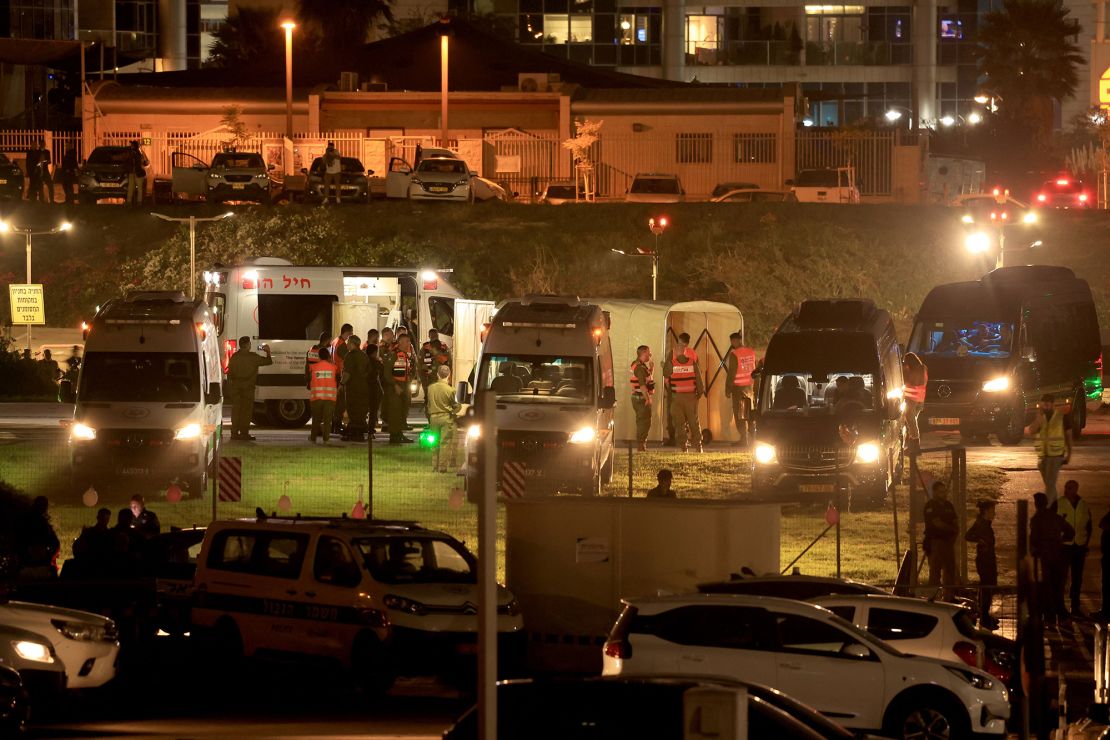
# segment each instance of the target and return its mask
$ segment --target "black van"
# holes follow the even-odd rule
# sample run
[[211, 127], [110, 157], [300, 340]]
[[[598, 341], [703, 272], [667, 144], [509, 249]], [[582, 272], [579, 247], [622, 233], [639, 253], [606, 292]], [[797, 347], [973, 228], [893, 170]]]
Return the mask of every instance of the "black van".
[[756, 436], [753, 451], [752, 491], [763, 496], [824, 503], [835, 490], [836, 479], [850, 487], [853, 505], [880, 503], [900, 472], [903, 442], [900, 423], [902, 379], [900, 350], [892, 317], [869, 300], [805, 300], [777, 329], [770, 342], [760, 370], [755, 412]]
[[926, 429], [957, 429], [970, 440], [994, 433], [1003, 445], [1018, 444], [1042, 394], [1051, 394], [1071, 405], [1073, 433], [1078, 436], [1086, 421], [1088, 404], [1097, 409], [1103, 388], [1098, 366], [1101, 349], [1097, 315], [1089, 285], [1067, 268], [1051, 266], [1016, 266], [996, 269], [979, 280], [936, 286], [927, 296], [916, 318], [909, 348], [925, 361], [929, 376], [925, 403], [918, 422]]

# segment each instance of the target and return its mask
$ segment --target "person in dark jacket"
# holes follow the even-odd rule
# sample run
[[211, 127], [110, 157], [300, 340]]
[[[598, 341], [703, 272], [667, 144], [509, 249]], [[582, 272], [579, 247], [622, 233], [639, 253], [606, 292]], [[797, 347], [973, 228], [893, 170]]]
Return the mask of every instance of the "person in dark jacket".
[[71, 145], [64, 152], [59, 173], [59, 177], [63, 190], [65, 205], [75, 204], [77, 200], [76, 188], [79, 163], [76, 147]]
[[998, 573], [995, 543], [995, 534], [992, 523], [996, 513], [996, 502], [989, 500], [980, 500], [978, 504], [978, 514], [974, 522], [965, 534], [965, 539], [976, 545], [975, 564], [980, 583], [980, 625], [991, 630], [997, 629], [999, 623], [990, 613], [994, 589], [997, 585]]
[[23, 524], [18, 532], [21, 567], [20, 578], [26, 580], [55, 578], [57, 574], [55, 560], [58, 553], [60, 544], [50, 520], [48, 499], [44, 496], [35, 497], [30, 510], [24, 517]]
[[149, 540], [160, 533], [160, 523], [156, 514], [145, 507], [145, 498], [140, 494], [135, 494], [131, 498], [129, 507], [133, 516], [132, 527], [144, 540]]
[[382, 378], [384, 370], [382, 362], [379, 356], [379, 345], [375, 343], [369, 343], [365, 350], [368, 360], [368, 387], [369, 391], [368, 402], [368, 434], [375, 434], [379, 420], [379, 412], [381, 407], [383, 395], [383, 382]]
[[929, 565], [929, 574], [928, 585], [949, 587], [958, 584], [959, 578], [956, 568], [954, 545], [959, 532], [959, 520], [954, 506], [948, 499], [948, 486], [942, 481], [936, 481], [933, 486], [931, 499], [924, 505], [924, 549]]
[[371, 366], [369, 358], [361, 349], [361, 341], [357, 335], [352, 334], [348, 339], [347, 345], [348, 349], [343, 365], [342, 380], [347, 407], [348, 422], [344, 432], [344, 439], [358, 442], [365, 441], [369, 403]]
[[677, 499], [676, 493], [672, 488], [673, 474], [671, 470], [667, 469], [662, 469], [657, 472], [657, 486], [649, 490], [646, 494], [648, 498], [662, 498]]
[[1038, 594], [1041, 612], [1047, 627], [1055, 626], [1058, 618], [1067, 618], [1067, 613], [1064, 607], [1064, 580], [1066, 569], [1063, 543], [1074, 538], [1074, 530], [1065, 520], [1049, 507], [1048, 496], [1041, 491], [1033, 495], [1035, 512], [1029, 522], [1029, 549], [1036, 562], [1038, 577]]

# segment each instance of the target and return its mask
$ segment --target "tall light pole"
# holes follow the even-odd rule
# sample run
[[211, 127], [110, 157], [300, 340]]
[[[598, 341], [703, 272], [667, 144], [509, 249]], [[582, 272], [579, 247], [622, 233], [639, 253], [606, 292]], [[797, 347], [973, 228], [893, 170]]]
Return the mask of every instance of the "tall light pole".
[[657, 218], [653, 217], [649, 219], [649, 229], [655, 238], [654, 247], [650, 249], [637, 246], [635, 253], [617, 249], [611, 249], [613, 253], [631, 257], [650, 257], [652, 261], [652, 301], [657, 300], [657, 289], [658, 267], [660, 254], [659, 247], [659, 238], [664, 232], [668, 225], [668, 219], [664, 216]]
[[285, 33], [285, 70], [286, 92], [286, 137], [292, 139], [293, 133], [292, 100], [292, 66], [293, 62], [292, 57], [292, 34], [297, 24], [291, 20], [286, 20], [280, 24]]
[[151, 215], [165, 221], [179, 223], [187, 223], [189, 227], [190, 271], [190, 299], [195, 300], [196, 278], [196, 249], [195, 245], [196, 223], [201, 222], [210, 222], [219, 221], [233, 216], [235, 214], [231, 211], [212, 217], [199, 217], [192, 215], [185, 217], [173, 217], [158, 213], [151, 213]]
[[[30, 285], [32, 281], [32, 238], [35, 236], [52, 235], [71, 230], [73, 225], [67, 221], [51, 229], [43, 230], [34, 230], [29, 227], [17, 227], [6, 221], [0, 221], [0, 233], [16, 233], [25, 235], [26, 263], [26, 284]], [[31, 325], [27, 324], [27, 347], [30, 352], [32, 346]]]
[[440, 146], [444, 148], [448, 148], [448, 74], [449, 44], [447, 31], [445, 30], [441, 33], [440, 40], [441, 68], [441, 140]]

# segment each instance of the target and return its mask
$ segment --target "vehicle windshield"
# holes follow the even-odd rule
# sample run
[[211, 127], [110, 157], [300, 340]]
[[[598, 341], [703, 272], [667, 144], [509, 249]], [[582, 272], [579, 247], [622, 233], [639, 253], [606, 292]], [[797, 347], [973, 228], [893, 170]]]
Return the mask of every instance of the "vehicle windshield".
[[230, 169], [234, 168], [239, 169], [245, 169], [249, 168], [258, 169], [264, 169], [265, 165], [260, 154], [250, 153], [222, 153], [215, 155], [212, 164], [213, 168], [221, 167]]
[[920, 355], [931, 355], [947, 357], [964, 357], [1009, 358], [1012, 349], [1014, 330], [1014, 323], [975, 319], [920, 319], [914, 329], [908, 350]]
[[467, 169], [466, 164], [460, 160], [448, 159], [439, 159], [429, 160], [425, 159], [417, 166], [417, 172], [427, 174], [467, 174]]
[[776, 334], [769, 343], [761, 386], [760, 409], [773, 415], [822, 415], [852, 411], [868, 411], [882, 407], [875, 385], [879, 368], [877, 349], [873, 337], [868, 333], [845, 331], [807, 331], [803, 332]]
[[431, 537], [405, 537], [384, 536], [353, 539], [353, 544], [362, 555], [367, 568], [378, 582], [389, 584], [426, 583], [476, 583], [477, 579], [473, 558], [458, 544], [451, 540]]
[[799, 173], [795, 184], [799, 187], [839, 187], [838, 176], [838, 171], [829, 169], [831, 170], [803, 170]]
[[521, 403], [540, 402], [544, 403], [577, 402], [587, 401], [593, 397], [592, 380], [592, 362], [590, 358], [529, 355], [487, 355], [482, 362], [480, 388], [493, 391], [498, 399]]
[[817, 415], [839, 413], [849, 410], [862, 411], [871, 411], [882, 405], [876, 403], [874, 395], [874, 376], [869, 373], [863, 374], [847, 369], [826, 374], [801, 372], [795, 373], [769, 374], [763, 377], [768, 389], [763, 395], [762, 410], [773, 415]]
[[677, 179], [668, 177], [660, 177], [658, 178], [636, 178], [633, 183], [630, 189], [630, 193], [653, 194], [680, 194], [680, 187]]
[[576, 190], [574, 185], [554, 185], [547, 188], [547, 198], [572, 199], [576, 198]]
[[197, 355], [190, 353], [148, 352], [140, 353], [90, 352], [84, 356], [81, 370], [79, 396], [83, 402], [114, 402], [195, 403], [200, 400], [199, 362]]
[[133, 160], [132, 150], [128, 148], [107, 148], [102, 147], [94, 149], [87, 161], [88, 164], [101, 164], [130, 165]]
[[[362, 174], [366, 172], [360, 160], [355, 158], [341, 157], [341, 172], [349, 174]], [[324, 165], [322, 157], [317, 157], [311, 165], [310, 174], [321, 176], [324, 174]]]

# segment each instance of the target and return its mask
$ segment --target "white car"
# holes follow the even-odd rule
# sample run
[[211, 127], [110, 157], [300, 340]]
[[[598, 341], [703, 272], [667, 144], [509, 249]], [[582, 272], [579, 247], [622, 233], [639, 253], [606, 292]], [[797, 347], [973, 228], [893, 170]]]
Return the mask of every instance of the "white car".
[[917, 598], [882, 595], [838, 595], [814, 598], [809, 602], [821, 606], [907, 654], [950, 660], [958, 659], [971, 666], [980, 668], [1004, 682], [1009, 682], [1016, 660], [1016, 647], [1011, 641], [976, 628], [970, 609], [960, 605]]
[[905, 655], [825, 609], [812, 604], [768, 597], [686, 595], [625, 600], [625, 607], [603, 648], [603, 674], [628, 676], [675, 675], [712, 675], [768, 685], [811, 707], [851, 729], [876, 730], [895, 737], [965, 738], [974, 733], [1004, 736], [1010, 710], [1006, 686], [987, 673], [958, 663]]
[[119, 648], [117, 627], [113, 621], [97, 614], [26, 602], [10, 601], [0, 605], [0, 623], [35, 633], [51, 644], [57, 657], [65, 667], [67, 689], [95, 688], [103, 685], [116, 676], [116, 664]]
[[460, 159], [438, 158], [426, 159], [421, 161], [412, 173], [409, 183], [408, 197], [412, 200], [427, 200], [473, 202], [474, 196], [471, 185], [471, 173], [466, 163]]
[[625, 197], [625, 202], [634, 203], [647, 203], [662, 204], [679, 203], [685, 201], [685, 192], [678, 177], [672, 174], [641, 173], [636, 175]]
[[786, 184], [791, 187], [791, 194], [797, 202], [808, 203], [860, 204], [861, 198], [856, 182], [854, 167], [837, 167], [839, 168], [801, 170], [795, 180], [788, 180]]

